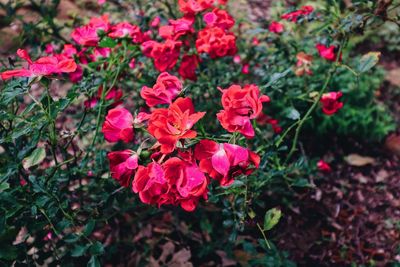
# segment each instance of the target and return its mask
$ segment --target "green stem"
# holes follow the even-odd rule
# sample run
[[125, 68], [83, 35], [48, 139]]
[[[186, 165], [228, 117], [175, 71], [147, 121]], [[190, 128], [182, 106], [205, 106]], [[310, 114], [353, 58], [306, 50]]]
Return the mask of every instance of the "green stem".
[[261, 224], [257, 223], [257, 227], [258, 227], [263, 236], [264, 240], [265, 241], [268, 248], [269, 249], [271, 249], [271, 247], [267, 238], [264, 231], [260, 225]]

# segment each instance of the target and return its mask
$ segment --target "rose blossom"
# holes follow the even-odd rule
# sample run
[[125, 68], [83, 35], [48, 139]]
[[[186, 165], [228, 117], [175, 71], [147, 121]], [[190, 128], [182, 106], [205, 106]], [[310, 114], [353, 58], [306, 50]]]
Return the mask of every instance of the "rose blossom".
[[126, 109], [121, 107], [110, 109], [103, 124], [102, 131], [106, 140], [109, 142], [116, 142], [121, 140], [127, 143], [133, 140], [133, 117], [131, 113]]

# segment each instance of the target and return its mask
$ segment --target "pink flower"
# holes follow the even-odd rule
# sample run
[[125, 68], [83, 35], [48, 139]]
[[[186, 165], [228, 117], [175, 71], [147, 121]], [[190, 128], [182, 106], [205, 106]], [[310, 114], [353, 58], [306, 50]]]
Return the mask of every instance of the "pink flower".
[[52, 44], [50, 43], [46, 45], [45, 48], [45, 53], [50, 55], [54, 54], [55, 48], [56, 47]]
[[150, 119], [151, 114], [149, 114], [145, 112], [139, 112], [136, 117], [135, 116], [134, 123], [135, 125], [140, 124]]
[[129, 63], [129, 67], [132, 69], [134, 69], [136, 65], [136, 59], [134, 58], [133, 57]]
[[330, 61], [334, 61], [336, 60], [336, 56], [335, 51], [336, 47], [332, 45], [329, 47], [326, 46], [322, 44], [317, 44], [316, 47], [321, 57], [322, 57]]
[[228, 30], [234, 26], [235, 22], [235, 21], [231, 15], [226, 11], [221, 9], [216, 8], [211, 12], [209, 12], [203, 15], [203, 19], [208, 27], [219, 27], [225, 30]]
[[241, 73], [242, 72], [244, 74], [249, 74], [250, 72], [249, 67], [250, 69], [250, 65], [247, 63], [245, 64], [243, 64], [242, 69]]
[[175, 98], [179, 95], [182, 90], [182, 84], [180, 80], [175, 76], [171, 75], [166, 72], [162, 72], [158, 77], [156, 83], [152, 88], [145, 86], [144, 85], [142, 89], [140, 95], [145, 100], [147, 105], [151, 107], [155, 106], [159, 104], [171, 104]]
[[138, 155], [130, 150], [124, 150], [122, 151], [118, 151], [110, 152], [107, 156], [109, 160], [110, 166], [111, 177], [115, 179], [120, 185], [125, 187], [129, 187], [130, 181], [133, 176], [135, 171], [138, 167]]
[[217, 114], [217, 117], [223, 128], [230, 132], [239, 132], [247, 138], [253, 138], [255, 134], [251, 123], [251, 119], [255, 119], [262, 111], [262, 106], [263, 102], [269, 102], [270, 100], [268, 96], [264, 95], [260, 95], [260, 91], [258, 87], [254, 85], [245, 85], [243, 88], [238, 85], [233, 85], [226, 89], [222, 90], [223, 93], [221, 101], [224, 109]]
[[240, 55], [235, 55], [233, 58], [233, 62], [237, 64], [240, 64], [241, 63], [241, 59]]
[[247, 149], [237, 145], [225, 143], [223, 144], [219, 144], [213, 141], [205, 139], [200, 141], [195, 148], [195, 158], [200, 161], [199, 166], [200, 166], [200, 170], [206, 173], [211, 177], [219, 181], [222, 186], [228, 186], [234, 182], [234, 178], [242, 174], [248, 175], [252, 173], [255, 169], [250, 167], [251, 165], [258, 169], [260, 161], [260, 157], [255, 153]]
[[97, 30], [101, 30], [105, 32], [108, 32], [111, 26], [108, 19], [108, 14], [107, 16], [106, 14], [99, 17], [92, 17], [87, 25], [94, 28]]
[[159, 16], [156, 16], [150, 23], [150, 27], [155, 28], [159, 26], [161, 20]]
[[327, 115], [332, 115], [337, 112], [337, 111], [343, 107], [343, 103], [341, 102], [339, 102], [339, 98], [341, 98], [342, 94], [342, 92], [338, 91], [340, 92], [331, 92], [323, 94], [320, 100], [320, 101], [322, 105], [322, 111]]
[[121, 38], [130, 37], [132, 38], [134, 43], [141, 43], [143, 40], [143, 35], [140, 29], [137, 25], [133, 25], [127, 22], [121, 22], [111, 27], [111, 31], [108, 35], [109, 37], [114, 38]]
[[284, 25], [278, 22], [274, 21], [269, 25], [269, 31], [275, 33], [282, 33], [284, 30]]
[[181, 36], [195, 32], [194, 31], [193, 27], [194, 21], [195, 21], [193, 16], [185, 16], [181, 18], [176, 20], [169, 20], [169, 25], [165, 26], [160, 26], [159, 31], [160, 36], [166, 39], [171, 39], [176, 40], [180, 38]]
[[83, 46], [97, 46], [98, 42], [99, 42], [100, 38], [97, 34], [97, 29], [93, 27], [86, 25], [85, 26], [79, 27], [74, 29], [71, 34], [72, 39], [77, 43]]
[[133, 128], [133, 117], [131, 113], [126, 109], [121, 107], [110, 109], [103, 124], [102, 131], [106, 140], [109, 142], [116, 142], [121, 140], [127, 143], [133, 140], [134, 135]]
[[331, 172], [332, 170], [329, 164], [326, 162], [322, 160], [319, 160], [317, 164], [317, 167], [319, 171], [326, 172]]
[[77, 49], [71, 44], [64, 44], [63, 50], [61, 54], [67, 57], [73, 58], [77, 53]]
[[61, 55], [49, 56], [40, 58], [33, 62], [26, 50], [18, 49], [17, 55], [28, 62], [28, 69], [18, 69], [5, 71], [0, 74], [3, 80], [7, 80], [13, 77], [25, 77], [48, 76], [53, 74], [68, 73], [74, 72], [78, 68], [74, 60]]
[[105, 32], [107, 32], [110, 28], [110, 24], [108, 20], [108, 15], [104, 15], [100, 17], [93, 17], [88, 24], [74, 29], [71, 34], [72, 39], [77, 43], [84, 46], [97, 46], [98, 42], [99, 42], [100, 38], [97, 33], [97, 32], [101, 30]]

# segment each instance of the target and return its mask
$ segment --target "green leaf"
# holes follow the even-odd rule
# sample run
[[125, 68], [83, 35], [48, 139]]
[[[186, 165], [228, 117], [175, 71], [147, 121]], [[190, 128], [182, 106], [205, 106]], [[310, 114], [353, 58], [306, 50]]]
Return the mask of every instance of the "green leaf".
[[292, 68], [289, 68], [283, 72], [279, 73], [276, 73], [272, 74], [272, 75], [269, 82], [267, 83], [266, 87], [268, 87], [274, 84], [279, 80], [284, 77], [290, 72], [292, 71]]
[[100, 263], [97, 257], [96, 256], [92, 256], [87, 265], [89, 267], [100, 267]]
[[94, 220], [90, 220], [86, 225], [84, 228], [83, 232], [82, 232], [84, 236], [87, 236], [91, 234], [95, 226], [95, 222]]
[[99, 44], [99, 47], [106, 48], [113, 48], [118, 44], [113, 39], [109, 37], [106, 37], [102, 39]]
[[286, 117], [293, 120], [297, 120], [300, 119], [300, 114], [298, 110], [292, 107], [286, 110]]
[[0, 192], [3, 192], [5, 190], [10, 188], [10, 187], [9, 183], [5, 182], [4, 182], [0, 184]]
[[0, 246], [0, 259], [9, 260], [13, 260], [17, 258], [17, 254], [18, 252], [16, 247], [9, 245], [4, 245]]
[[362, 56], [359, 62], [358, 69], [358, 71], [362, 73], [365, 72], [366, 72], [373, 68], [379, 61], [381, 54], [380, 52], [370, 52]]
[[45, 158], [46, 156], [46, 152], [44, 148], [42, 147], [38, 147], [27, 157], [23, 159], [22, 164], [24, 169], [26, 169], [26, 170], [33, 166], [40, 164]]
[[76, 245], [72, 250], [71, 252], [71, 256], [74, 257], [79, 257], [84, 255], [88, 247], [88, 246]]
[[104, 248], [102, 244], [98, 241], [97, 241], [92, 245], [91, 245], [90, 249], [90, 253], [93, 255], [100, 255], [104, 253]]
[[267, 211], [264, 218], [264, 231], [268, 231], [272, 229], [279, 221], [282, 215], [281, 211], [275, 208], [274, 208]]
[[292, 186], [299, 187], [313, 187], [309, 182], [307, 179], [303, 178], [300, 178], [296, 180], [292, 185]]

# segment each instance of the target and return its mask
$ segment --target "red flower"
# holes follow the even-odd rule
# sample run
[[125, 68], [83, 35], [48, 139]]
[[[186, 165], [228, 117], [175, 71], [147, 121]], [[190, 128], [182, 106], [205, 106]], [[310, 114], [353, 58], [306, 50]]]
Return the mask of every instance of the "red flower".
[[154, 110], [150, 116], [148, 129], [149, 133], [155, 137], [161, 145], [161, 152], [164, 154], [169, 154], [175, 149], [177, 141], [188, 138], [189, 139], [197, 137], [197, 132], [191, 129], [197, 121], [201, 119], [205, 114], [205, 112], [195, 112], [192, 102], [190, 98], [178, 98], [175, 102], [171, 104], [169, 108], [163, 108]]
[[228, 30], [234, 26], [235, 22], [235, 21], [231, 15], [226, 11], [221, 9], [216, 8], [211, 12], [209, 12], [203, 15], [203, 19], [209, 28], [210, 27], [219, 27], [225, 30]]
[[181, 205], [181, 207], [187, 211], [193, 211], [196, 207], [198, 202], [201, 197], [207, 200], [207, 190], [208, 180], [204, 174], [195, 163], [185, 161], [176, 157], [172, 157], [163, 164], [166, 178], [174, 195], [175, 200]]
[[205, 10], [213, 7], [214, 1], [215, 0], [178, 0], [178, 4], [181, 12], [188, 14], [186, 13], [192, 14], [204, 11]]
[[133, 140], [133, 117], [131, 113], [125, 108], [120, 107], [118, 108], [114, 108], [109, 110], [102, 128], [102, 131], [106, 140], [109, 142], [116, 142], [121, 140], [127, 143]]
[[294, 12], [287, 13], [281, 16], [281, 18], [289, 21], [296, 22], [297, 22], [299, 16], [306, 16], [313, 12], [314, 10], [315, 9], [311, 6], [303, 6], [299, 9], [301, 10], [292, 11]]
[[162, 205], [181, 205], [181, 207], [187, 211], [193, 211], [202, 196], [205, 200], [207, 197], [207, 190], [208, 180], [195, 163], [185, 161], [176, 157], [168, 159], [163, 165], [153, 162], [146, 167], [140, 166], [136, 174], [132, 184], [132, 188], [135, 193], [139, 193], [139, 196], [142, 202], [148, 204], [156, 204], [160, 207]]
[[169, 198], [168, 193], [169, 187], [166, 179], [164, 173], [162, 166], [152, 161], [147, 167], [139, 166], [132, 183], [132, 189], [135, 193], [139, 193], [139, 197], [142, 202], [146, 204], [158, 204], [158, 206], [165, 204], [173, 204], [173, 199]]
[[86, 25], [81, 27], [80, 27], [73, 30], [71, 34], [72, 39], [77, 43], [83, 46], [97, 46], [98, 42], [99, 42], [100, 38], [97, 34], [97, 29], [93, 27]]
[[199, 65], [199, 61], [200, 61], [199, 57], [196, 55], [184, 55], [181, 62], [178, 72], [183, 79], [187, 79], [189, 80], [196, 81], [197, 79], [196, 70]]
[[109, 160], [110, 166], [111, 177], [118, 181], [121, 186], [128, 187], [131, 179], [133, 176], [135, 171], [138, 167], [138, 155], [133, 152], [134, 151], [128, 150], [109, 152], [107, 156]]
[[107, 32], [110, 28], [110, 24], [108, 21], [108, 16], [106, 15], [101, 16], [103, 17], [95, 17], [90, 20], [89, 24], [74, 29], [71, 34], [72, 39], [77, 43], [84, 46], [97, 46], [98, 42], [99, 42], [100, 38], [97, 33], [100, 30]]
[[17, 55], [28, 62], [28, 69], [18, 69], [5, 71], [1, 73], [1, 77], [4, 81], [13, 77], [27, 77], [44, 76], [48, 76], [54, 74], [65, 73], [69, 73], [74, 72], [77, 68], [75, 61], [62, 55], [58, 55], [45, 57], [40, 58], [35, 61], [32, 61], [27, 51], [22, 49], [18, 49]]
[[228, 186], [234, 182], [234, 178], [242, 174], [249, 175], [255, 170], [249, 166], [253, 165], [258, 168], [260, 161], [260, 157], [255, 153], [247, 149], [240, 146], [226, 143], [220, 144], [210, 140], [202, 140], [195, 146], [195, 158], [200, 161], [199, 165], [201, 170], [214, 179], [219, 181], [222, 186]]
[[164, 38], [167, 39], [171, 39], [176, 40], [180, 38], [182, 36], [194, 32], [193, 25], [195, 20], [193, 16], [183, 16], [185, 17], [175, 20], [169, 20], [169, 25], [161, 26], [159, 29], [159, 35]]
[[322, 111], [327, 115], [332, 115], [337, 112], [337, 111], [343, 107], [343, 103], [338, 101], [341, 96], [342, 96], [342, 92], [338, 91], [340, 92], [331, 92], [323, 94], [320, 100], [320, 101], [322, 105]]
[[97, 30], [101, 30], [105, 32], [108, 32], [111, 26], [108, 19], [108, 15], [105, 14], [100, 17], [95, 17], [91, 18], [88, 24], [88, 26], [95, 28]]
[[336, 60], [336, 56], [335, 51], [336, 47], [332, 45], [328, 47], [322, 44], [317, 44], [316, 47], [321, 57], [322, 57], [330, 61], [334, 61]]
[[114, 38], [123, 38], [128, 37], [132, 38], [134, 43], [141, 43], [143, 40], [143, 35], [140, 29], [137, 25], [133, 25], [127, 22], [121, 22], [111, 27], [111, 31], [108, 35], [109, 37]]
[[155, 68], [161, 72], [163, 72], [174, 67], [178, 60], [180, 53], [180, 49], [183, 43], [167, 39], [164, 43], [160, 43], [153, 41], [147, 41], [142, 44], [143, 52], [145, 55], [153, 59], [154, 61]]
[[198, 32], [198, 36], [196, 42], [196, 46], [198, 53], [208, 53], [212, 59], [213, 58], [222, 57], [230, 55], [235, 55], [237, 51], [236, 42], [236, 36], [232, 33], [227, 33], [222, 29], [218, 27], [209, 27], [211, 28], [206, 28]]
[[269, 25], [269, 31], [275, 33], [282, 33], [284, 30], [284, 25], [278, 22], [274, 21]]
[[[113, 102], [112, 106], [115, 107], [122, 103], [122, 101], [120, 101], [123, 95], [123, 93], [121, 89], [113, 88], [106, 94], [105, 99], [106, 100], [113, 100]], [[97, 97], [94, 97], [85, 101], [84, 103], [85, 107], [90, 108], [92, 108], [96, 106], [98, 102], [101, 98], [103, 88], [101, 85], [98, 90], [98, 92]]]
[[331, 172], [332, 170], [329, 164], [326, 162], [322, 160], [319, 160], [317, 164], [317, 167], [319, 171], [326, 172]]
[[182, 84], [180, 80], [175, 76], [171, 75], [166, 72], [162, 72], [158, 77], [155, 85], [151, 88], [144, 86], [143, 87], [140, 94], [143, 99], [145, 99], [147, 106], [151, 107], [155, 106], [159, 104], [171, 104], [175, 98], [179, 95], [182, 90]]
[[252, 138], [255, 135], [251, 120], [257, 117], [262, 111], [262, 103], [271, 101], [267, 95], [260, 95], [260, 91], [258, 87], [254, 85], [247, 85], [242, 88], [238, 85], [232, 85], [227, 89], [221, 91], [223, 92], [222, 99], [222, 103], [224, 110], [221, 110], [217, 115], [217, 117], [224, 129], [230, 132], [239, 132], [248, 138]]

